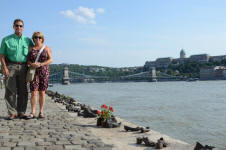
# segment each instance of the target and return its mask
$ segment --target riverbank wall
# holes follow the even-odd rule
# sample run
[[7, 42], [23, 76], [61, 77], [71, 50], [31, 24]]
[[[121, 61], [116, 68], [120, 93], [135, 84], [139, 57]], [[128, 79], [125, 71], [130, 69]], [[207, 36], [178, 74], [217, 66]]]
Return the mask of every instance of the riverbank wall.
[[[68, 112], [65, 107], [62, 103], [55, 103], [53, 99], [46, 95], [45, 114], [45, 119], [39, 119], [37, 118], [29, 120], [20, 119], [10, 120], [6, 120], [8, 115], [4, 99], [3, 101], [4, 90], [0, 89], [0, 110], [1, 114], [0, 119], [0, 150], [28, 150], [36, 149], [45, 150], [63, 150], [65, 149], [70, 150], [74, 149], [79, 150], [87, 149], [106, 150], [110, 149], [115, 150], [149, 150], [156, 149], [151, 147], [147, 147], [143, 144], [139, 145], [136, 144], [136, 137], [147, 137], [151, 140], [156, 142], [162, 136], [168, 144], [169, 143], [168, 147], [162, 149], [167, 150], [193, 150], [194, 146], [155, 131], [151, 130], [145, 133], [135, 132], [126, 132], [124, 129], [124, 124], [133, 127], [137, 127], [136, 125], [129, 122], [120, 118], [117, 118], [118, 122], [121, 122], [121, 126], [117, 128], [101, 128], [96, 126], [96, 118], [84, 118], [77, 115], [77, 113]], [[27, 115], [29, 115], [30, 109], [30, 104], [28, 103]], [[36, 116], [38, 113], [38, 106], [36, 112]]]

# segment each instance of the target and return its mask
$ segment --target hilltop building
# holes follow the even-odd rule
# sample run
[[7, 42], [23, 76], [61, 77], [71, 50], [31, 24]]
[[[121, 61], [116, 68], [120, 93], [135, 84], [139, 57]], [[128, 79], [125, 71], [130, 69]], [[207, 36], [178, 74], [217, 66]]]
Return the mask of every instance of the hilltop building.
[[190, 57], [190, 61], [197, 62], [204, 62], [205, 63], [209, 61], [210, 57], [208, 54], [200, 54], [196, 55], [191, 55]]
[[181, 59], [186, 58], [186, 55], [184, 50], [183, 48], [180, 52], [180, 58], [183, 58]]
[[189, 61], [194, 62], [205, 63], [211, 61], [222, 61], [220, 60], [226, 59], [226, 55], [216, 56], [209, 56], [208, 54], [204, 54], [192, 55], [188, 58], [186, 58], [186, 54], [184, 49], [181, 49], [180, 53], [180, 57], [178, 58], [167, 57], [163, 58], [158, 58], [154, 61], [146, 61], [144, 67], [145, 70], [150, 70], [150, 68], [154, 67], [158, 68], [160, 67], [167, 68], [170, 64], [174, 65], [178, 65], [183, 64]]
[[209, 60], [218, 62], [224, 59], [226, 59], [226, 55], [223, 55], [219, 56], [213, 56], [209, 58], [211, 59]]
[[215, 66], [213, 67], [209, 67], [201, 68], [200, 71], [200, 80], [219, 80], [226, 79], [226, 67], [222, 66]]
[[173, 59], [174, 58], [168, 57], [164, 58], [160, 58], [156, 59], [155, 63], [155, 67], [166, 67], [164, 68], [168, 67], [168, 65], [172, 63]]

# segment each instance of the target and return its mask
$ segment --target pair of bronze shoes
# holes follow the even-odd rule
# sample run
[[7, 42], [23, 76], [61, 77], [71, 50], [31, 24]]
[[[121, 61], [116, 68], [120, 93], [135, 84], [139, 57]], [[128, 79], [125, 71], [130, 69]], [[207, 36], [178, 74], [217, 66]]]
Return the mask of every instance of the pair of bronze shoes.
[[194, 150], [211, 150], [215, 148], [214, 146], [204, 145], [206, 146], [204, 146], [198, 142], [196, 142], [196, 146], [195, 146]]
[[149, 132], [150, 130], [150, 128], [148, 127], [135, 127], [135, 128], [128, 126], [124, 125], [124, 129], [128, 132], [129, 131], [135, 132], [133, 131], [140, 131], [142, 133]]
[[137, 142], [135, 143], [140, 144], [144, 143], [145, 145], [146, 146], [151, 147], [155, 147], [156, 143], [148, 139], [148, 137], [138, 137], [137, 140]]
[[156, 141], [158, 142], [156, 143], [148, 139], [148, 137], [141, 137], [143, 138], [139, 137], [137, 139], [137, 144], [142, 144], [143, 143], [146, 145], [144, 146], [151, 147], [155, 147], [157, 149], [161, 149], [168, 146], [168, 142], [167, 144], [164, 139], [162, 137]]

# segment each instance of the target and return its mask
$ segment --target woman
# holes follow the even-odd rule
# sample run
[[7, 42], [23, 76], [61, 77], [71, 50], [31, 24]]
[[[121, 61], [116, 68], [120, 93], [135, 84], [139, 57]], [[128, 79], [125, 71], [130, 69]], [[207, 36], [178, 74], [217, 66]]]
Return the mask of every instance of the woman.
[[33, 33], [32, 38], [34, 45], [29, 48], [28, 59], [28, 64], [36, 69], [35, 75], [33, 81], [30, 82], [31, 100], [31, 112], [29, 116], [28, 115], [28, 119], [31, 119], [35, 117], [35, 112], [37, 101], [37, 95], [39, 92], [39, 103], [40, 109], [38, 118], [44, 118], [44, 114], [43, 112], [45, 100], [45, 91], [46, 91], [48, 87], [49, 69], [49, 64], [52, 63], [52, 55], [51, 50], [49, 47], [45, 46], [44, 50], [41, 53], [39, 58], [37, 62], [35, 62], [35, 60], [38, 54], [40, 49], [43, 47], [44, 43], [44, 35], [40, 32], [39, 31]]

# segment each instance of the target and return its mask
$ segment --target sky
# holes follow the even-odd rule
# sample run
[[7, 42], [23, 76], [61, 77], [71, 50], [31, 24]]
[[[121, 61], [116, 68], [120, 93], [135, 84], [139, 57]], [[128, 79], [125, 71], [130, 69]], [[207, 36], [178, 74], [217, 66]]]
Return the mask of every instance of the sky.
[[25, 24], [23, 35], [31, 37], [34, 31], [41, 31], [45, 37], [45, 44], [51, 48], [53, 56], [53, 63], [58, 64], [63, 63], [85, 65], [94, 65], [112, 67], [126, 67], [143, 66], [146, 61], [153, 61], [161, 57], [169, 57], [178, 58], [181, 49], [184, 49], [187, 57], [196, 54], [208, 54], [211, 56], [222, 55], [226, 55], [226, 0], [21, 0], [17, 1], [13, 0], [0, 0], [0, 40], [6, 36], [13, 33], [13, 23], [14, 19], [19, 18], [23, 20]]

